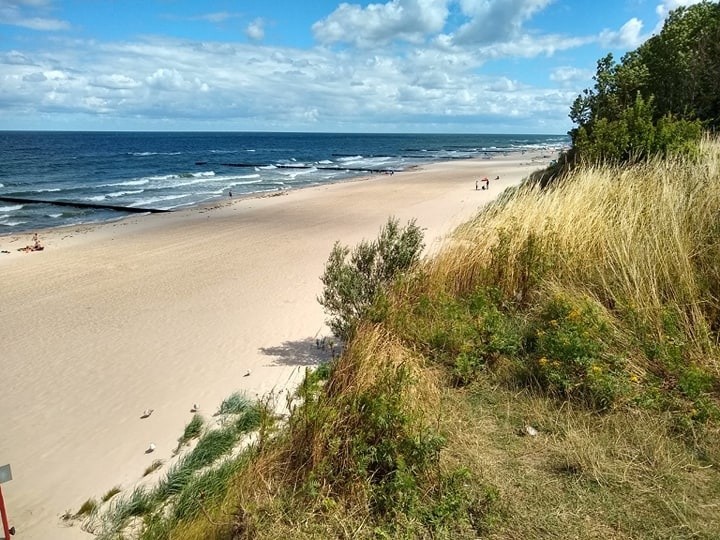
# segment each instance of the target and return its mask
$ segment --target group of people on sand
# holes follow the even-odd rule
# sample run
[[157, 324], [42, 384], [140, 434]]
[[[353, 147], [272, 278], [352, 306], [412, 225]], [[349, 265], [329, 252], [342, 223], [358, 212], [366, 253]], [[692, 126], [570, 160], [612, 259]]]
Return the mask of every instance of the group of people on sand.
[[29, 252], [40, 251], [44, 250], [44, 246], [40, 243], [37, 232], [35, 233], [32, 238], [33, 243], [22, 248], [19, 248], [18, 251]]
[[[475, 179], [475, 190], [478, 190], [479, 188], [483, 190], [488, 190], [489, 188], [489, 183], [490, 181], [487, 176], [486, 176], [479, 180]], [[499, 180], [500, 176], [499, 175], [495, 177], [495, 180]], [[479, 186], [480, 183], [482, 183], [482, 186]]]

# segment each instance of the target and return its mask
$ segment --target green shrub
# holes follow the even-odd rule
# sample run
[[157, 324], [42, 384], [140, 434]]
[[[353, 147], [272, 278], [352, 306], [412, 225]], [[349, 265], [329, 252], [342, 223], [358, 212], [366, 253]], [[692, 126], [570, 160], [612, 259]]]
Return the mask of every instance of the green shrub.
[[527, 348], [538, 379], [545, 388], [564, 397], [577, 397], [600, 409], [611, 408], [627, 390], [627, 377], [623, 369], [624, 361], [608, 349], [612, 338], [612, 328], [603, 316], [598, 306], [586, 300], [571, 299], [565, 296], [556, 295], [549, 298], [541, 307], [530, 327], [530, 334], [527, 341]]
[[239, 392], [235, 392], [223, 400], [218, 410], [218, 414], [222, 415], [229, 414], [239, 414], [244, 412], [253, 405], [251, 401], [243, 394]]
[[338, 337], [346, 339], [359, 319], [366, 314], [384, 288], [400, 273], [407, 270], [419, 260], [420, 253], [423, 247], [423, 233], [413, 220], [404, 227], [400, 227], [398, 220], [391, 218], [381, 230], [377, 239], [371, 242], [362, 241], [353, 250], [336, 242], [332, 250], [321, 279], [324, 289], [318, 300], [330, 317], [328, 324]]

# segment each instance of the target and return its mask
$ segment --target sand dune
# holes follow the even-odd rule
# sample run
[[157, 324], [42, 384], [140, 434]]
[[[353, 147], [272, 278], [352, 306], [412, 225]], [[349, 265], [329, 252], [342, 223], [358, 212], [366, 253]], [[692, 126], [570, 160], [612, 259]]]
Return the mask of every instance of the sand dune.
[[[549, 161], [529, 155], [435, 164], [411, 172], [301, 190], [281, 196], [220, 202], [212, 207], [165, 214], [130, 218], [117, 223], [41, 232], [42, 252], [22, 253], [16, 249], [31, 243], [31, 234], [0, 237], [0, 249], [11, 252], [0, 256], [0, 381], [0, 462], [12, 464], [14, 480], [3, 486], [11, 521], [22, 539], [88, 538], [77, 526], [65, 527], [58, 517], [68, 509], [75, 511], [88, 497], [98, 497], [115, 485], [127, 487], [138, 481], [152, 460], [169, 458], [194, 406], [200, 403], [203, 415], [212, 416], [222, 399], [238, 389], [260, 395], [292, 385], [319, 359], [314, 339], [328, 334], [321, 308], [315, 300], [321, 289], [319, 278], [334, 241], [353, 244], [363, 238], [373, 238], [391, 214], [404, 221], [413, 217], [426, 231], [428, 247], [437, 246], [441, 238], [505, 188]], [[487, 191], [475, 190], [475, 178], [502, 176]]]

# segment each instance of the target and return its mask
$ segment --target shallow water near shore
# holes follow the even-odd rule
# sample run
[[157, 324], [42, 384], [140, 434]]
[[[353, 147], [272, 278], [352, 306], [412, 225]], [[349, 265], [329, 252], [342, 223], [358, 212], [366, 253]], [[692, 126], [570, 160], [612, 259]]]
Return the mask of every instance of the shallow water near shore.
[[[45, 132], [0, 132], [0, 196], [49, 201], [57, 200], [96, 204], [170, 210], [202, 204], [226, 197], [268, 193], [334, 182], [375, 173], [401, 172], [418, 165], [436, 161], [485, 157], [512, 152], [559, 148], [569, 143], [565, 135], [472, 135], [280, 133]], [[103, 208], [78, 208], [48, 204], [31, 204], [0, 201], [0, 235], [85, 223], [109, 221], [125, 217], [127, 213]]]

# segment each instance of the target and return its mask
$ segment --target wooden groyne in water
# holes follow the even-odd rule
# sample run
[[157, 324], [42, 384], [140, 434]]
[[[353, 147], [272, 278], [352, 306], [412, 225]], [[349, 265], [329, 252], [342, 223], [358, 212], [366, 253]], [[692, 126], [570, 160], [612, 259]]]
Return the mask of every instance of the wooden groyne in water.
[[72, 201], [31, 199], [18, 197], [0, 196], [0, 201], [6, 202], [26, 204], [47, 204], [59, 206], [66, 206], [80, 208], [105, 209], [133, 213], [163, 213], [172, 211], [165, 209], [147, 208], [133, 207], [87, 202]]

